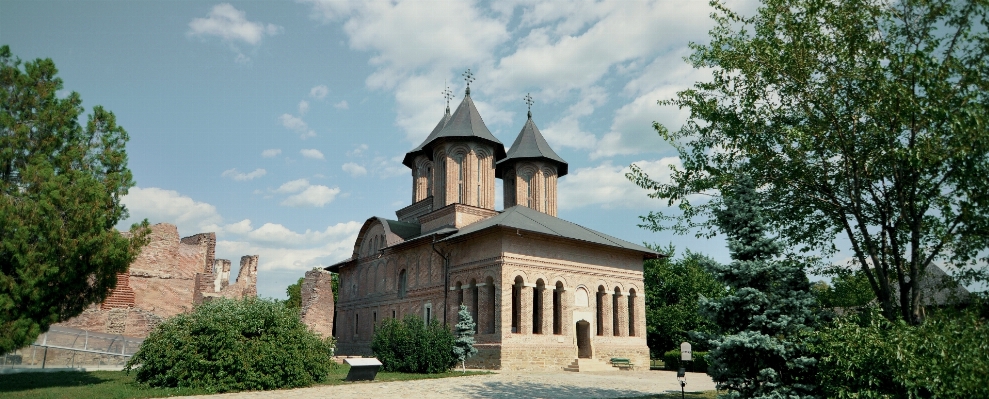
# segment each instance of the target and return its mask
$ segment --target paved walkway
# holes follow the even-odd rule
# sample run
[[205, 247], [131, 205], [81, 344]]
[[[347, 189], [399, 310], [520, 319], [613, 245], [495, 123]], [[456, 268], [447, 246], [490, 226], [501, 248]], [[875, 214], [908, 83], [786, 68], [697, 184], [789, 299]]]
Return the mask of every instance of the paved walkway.
[[[288, 390], [232, 393], [197, 397], [224, 399], [240, 398], [249, 399], [328, 398], [440, 398], [615, 398], [644, 396], [667, 392], [680, 392], [680, 387], [674, 371], [657, 371], [578, 373], [562, 372], [506, 372], [497, 374], [397, 382], [363, 382]], [[687, 392], [715, 390], [715, 386], [710, 377], [702, 373], [687, 373]]]

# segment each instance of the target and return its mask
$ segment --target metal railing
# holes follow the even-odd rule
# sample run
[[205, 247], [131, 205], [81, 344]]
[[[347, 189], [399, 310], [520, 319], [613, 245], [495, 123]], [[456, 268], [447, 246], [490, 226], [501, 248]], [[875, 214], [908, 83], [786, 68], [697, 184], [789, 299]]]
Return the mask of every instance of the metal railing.
[[122, 335], [92, 332], [79, 329], [53, 326], [30, 346], [7, 353], [0, 357], [0, 369], [62, 368], [113, 369], [121, 369], [139, 348], [145, 339], [126, 337]]

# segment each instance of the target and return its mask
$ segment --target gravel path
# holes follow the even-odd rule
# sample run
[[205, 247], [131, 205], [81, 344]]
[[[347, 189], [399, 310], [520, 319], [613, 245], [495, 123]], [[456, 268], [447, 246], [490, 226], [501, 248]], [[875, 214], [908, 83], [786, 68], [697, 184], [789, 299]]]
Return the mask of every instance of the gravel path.
[[[224, 399], [242, 398], [247, 399], [331, 398], [433, 398], [437, 397], [456, 398], [612, 398], [643, 396], [667, 392], [677, 392], [681, 389], [673, 371], [660, 371], [578, 373], [562, 372], [509, 372], [487, 375], [408, 381], [372, 383], [364, 382], [288, 390], [232, 393], [197, 397]], [[713, 381], [704, 373], [688, 373], [686, 391], [707, 391], [716, 389]]]

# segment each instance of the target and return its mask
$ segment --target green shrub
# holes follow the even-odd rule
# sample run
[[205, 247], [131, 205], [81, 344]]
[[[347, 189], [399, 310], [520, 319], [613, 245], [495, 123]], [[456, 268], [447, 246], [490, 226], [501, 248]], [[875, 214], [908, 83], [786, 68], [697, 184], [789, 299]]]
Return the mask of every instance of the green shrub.
[[818, 383], [824, 396], [838, 398], [886, 398], [909, 397], [962, 398], [988, 398], [985, 386], [989, 378], [989, 330], [984, 319], [975, 312], [935, 315], [919, 326], [911, 326], [902, 322], [889, 322], [880, 315], [878, 309], [873, 308], [858, 321], [857, 316], [837, 320], [834, 326], [817, 332], [815, 349], [819, 356]]
[[383, 364], [383, 370], [388, 371], [415, 373], [440, 373], [448, 371], [454, 363], [455, 359], [453, 353], [454, 337], [451, 331], [437, 321], [433, 320], [427, 326], [421, 319], [414, 315], [409, 315], [404, 320], [386, 319], [377, 327], [372, 338], [371, 348], [375, 355]]
[[[686, 371], [691, 372], [702, 372], [706, 373], [709, 365], [707, 359], [708, 352], [701, 351], [699, 352], [692, 352], [692, 362], [686, 362]], [[678, 370], [681, 366], [681, 362], [680, 358], [681, 354], [679, 348], [665, 352], [663, 355], [663, 359], [666, 370]]]
[[251, 298], [243, 300], [216, 299], [198, 306], [190, 313], [178, 315], [161, 324], [152, 332], [126, 366], [126, 371], [136, 370], [136, 380], [154, 387], [186, 387], [218, 392], [244, 390], [261, 390], [307, 386], [324, 380], [335, 365], [332, 361], [333, 344], [331, 339], [323, 340], [313, 333], [300, 321], [297, 311], [285, 307], [277, 301]]

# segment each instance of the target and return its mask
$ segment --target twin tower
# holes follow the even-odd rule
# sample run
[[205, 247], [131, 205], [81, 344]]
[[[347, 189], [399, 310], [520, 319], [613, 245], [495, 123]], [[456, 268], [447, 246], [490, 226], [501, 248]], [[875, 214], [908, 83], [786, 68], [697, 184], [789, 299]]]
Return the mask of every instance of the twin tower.
[[413, 204], [399, 212], [399, 217], [417, 215], [454, 204], [461, 204], [493, 211], [495, 204], [495, 177], [503, 180], [505, 209], [515, 206], [524, 206], [553, 216], [557, 216], [557, 179], [568, 173], [568, 164], [552, 150], [532, 120], [531, 109], [524, 127], [506, 154], [503, 145], [486, 127], [470, 95], [469, 83], [464, 98], [452, 116], [448, 104], [445, 114], [423, 143], [404, 155], [403, 164], [411, 168], [413, 181]]

